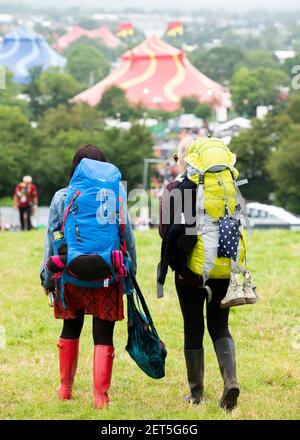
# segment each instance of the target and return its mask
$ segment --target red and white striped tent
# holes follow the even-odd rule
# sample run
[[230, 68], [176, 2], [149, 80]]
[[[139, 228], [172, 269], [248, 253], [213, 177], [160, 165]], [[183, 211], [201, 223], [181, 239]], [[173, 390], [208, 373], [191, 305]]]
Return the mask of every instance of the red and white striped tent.
[[96, 29], [90, 30], [85, 29], [75, 24], [68, 32], [59, 38], [54, 47], [58, 50], [64, 50], [70, 46], [74, 42], [80, 38], [84, 36], [91, 39], [99, 39], [106, 47], [111, 48], [116, 48], [122, 44], [120, 40], [106, 27], [104, 26]]
[[151, 36], [142, 43], [131, 50], [123, 54], [119, 66], [115, 69], [104, 79], [95, 85], [75, 96], [71, 102], [84, 102], [95, 107], [101, 100], [103, 93], [113, 85], [117, 85], [124, 90], [131, 105], [140, 105], [147, 108], [171, 111], [177, 110], [180, 106], [181, 97], [192, 96], [198, 97], [199, 103], [207, 103], [213, 108], [230, 107], [230, 94], [228, 90], [218, 83], [205, 76], [190, 63], [184, 52], [166, 43], [157, 36]]

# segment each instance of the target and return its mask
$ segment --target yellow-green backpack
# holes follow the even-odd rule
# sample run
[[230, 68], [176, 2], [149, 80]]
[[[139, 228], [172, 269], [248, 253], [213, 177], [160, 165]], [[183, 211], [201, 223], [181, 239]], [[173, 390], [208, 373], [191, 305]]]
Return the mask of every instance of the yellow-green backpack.
[[242, 198], [238, 186], [248, 181], [237, 182], [238, 172], [234, 166], [236, 162], [236, 157], [220, 139], [214, 138], [199, 138], [193, 142], [188, 151], [188, 156], [184, 159], [187, 163], [187, 178], [197, 185], [196, 218], [197, 242], [189, 258], [188, 267], [195, 273], [202, 276], [204, 285], [208, 278], [218, 278], [225, 279], [229, 278], [232, 271], [239, 272], [245, 264], [246, 256], [246, 248], [244, 230], [241, 222], [239, 229], [239, 240], [236, 260], [224, 256], [218, 257], [219, 233], [219, 222], [228, 213], [229, 219], [242, 220]]

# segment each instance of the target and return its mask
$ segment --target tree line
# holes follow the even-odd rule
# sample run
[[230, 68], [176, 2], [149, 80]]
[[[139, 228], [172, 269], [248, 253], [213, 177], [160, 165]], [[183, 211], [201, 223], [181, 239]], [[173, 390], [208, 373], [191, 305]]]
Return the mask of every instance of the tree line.
[[[82, 42], [70, 48], [67, 71], [63, 73], [53, 69], [43, 72], [39, 69], [32, 70], [30, 83], [24, 87], [13, 83], [11, 73], [7, 74], [6, 89], [0, 91], [0, 198], [11, 196], [15, 184], [25, 174], [31, 174], [39, 186], [41, 203], [48, 204], [54, 191], [67, 183], [70, 163], [76, 148], [87, 143], [94, 143], [105, 150], [110, 160], [119, 166], [131, 188], [142, 183], [143, 158], [152, 156], [153, 138], [146, 128], [137, 124], [136, 120], [146, 116], [166, 120], [183, 112], [194, 113], [206, 121], [213, 118], [211, 109], [206, 105], [200, 105], [194, 97], [182, 98], [181, 109], [176, 113], [168, 113], [160, 110], [152, 111], [139, 107], [131, 108], [123, 91], [115, 86], [106, 91], [100, 104], [95, 109], [83, 104], [70, 105], [70, 98], [94, 81], [101, 79], [108, 72], [109, 62], [100, 51], [96, 58], [99, 48], [88, 45], [83, 49]], [[296, 91], [285, 102], [278, 97], [279, 86], [286, 83], [293, 60], [289, 60], [279, 68], [273, 57], [257, 50], [243, 54], [236, 49], [217, 48], [211, 51], [200, 67], [207, 74], [224, 83], [230, 83], [234, 105], [234, 110], [231, 115], [255, 116], [256, 106], [262, 104], [271, 105], [273, 109], [263, 120], [252, 119], [252, 129], [243, 131], [232, 140], [232, 147], [238, 156], [238, 166], [243, 176], [248, 177], [249, 183], [242, 192], [249, 199], [264, 202], [272, 201], [300, 214], [299, 162], [300, 98]], [[108, 129], [104, 122], [107, 117], [129, 120], [134, 124], [130, 130]], [[16, 99], [19, 93], [26, 93], [30, 100]]]
[[252, 119], [252, 128], [241, 131], [238, 136], [232, 137], [231, 148], [238, 156], [237, 167], [240, 172], [240, 177], [249, 179], [249, 183], [243, 189], [243, 195], [248, 199], [268, 203], [272, 202], [289, 210], [299, 215], [300, 209], [300, 95], [293, 95], [285, 107], [276, 112], [271, 112], [263, 119]]
[[152, 156], [153, 139], [151, 134], [144, 126], [134, 123], [130, 129], [126, 131], [115, 128], [108, 129], [105, 124], [106, 114], [98, 108], [92, 108], [84, 104], [70, 105], [68, 99], [74, 95], [74, 79], [66, 74], [61, 74], [55, 71], [41, 73], [37, 78], [36, 83], [32, 82], [28, 87], [31, 94], [31, 102], [23, 102], [16, 99], [16, 87], [8, 78], [7, 89], [0, 92], [0, 198], [11, 197], [16, 183], [25, 175], [30, 174], [38, 186], [41, 204], [49, 204], [54, 192], [68, 183], [72, 158], [77, 148], [83, 145], [91, 143], [96, 145], [103, 149], [110, 161], [120, 168], [124, 179], [128, 181], [128, 187], [132, 188], [142, 184], [143, 158]]

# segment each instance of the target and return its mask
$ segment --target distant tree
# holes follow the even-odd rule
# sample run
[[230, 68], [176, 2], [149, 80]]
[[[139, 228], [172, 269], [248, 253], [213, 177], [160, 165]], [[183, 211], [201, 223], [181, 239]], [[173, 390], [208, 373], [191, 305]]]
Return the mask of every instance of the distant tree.
[[85, 19], [80, 20], [78, 24], [79, 26], [84, 28], [87, 29], [91, 30], [95, 29], [99, 26], [97, 21], [91, 18], [83, 18]]
[[261, 68], [250, 70], [244, 66], [236, 72], [233, 78], [231, 90], [232, 90], [232, 97], [235, 109], [240, 114], [245, 114], [249, 116], [255, 116], [257, 105], [275, 105], [278, 99], [280, 85], [281, 86], [285, 85], [287, 78], [286, 74], [280, 70], [276, 70]]
[[278, 100], [279, 90], [281, 86], [286, 86], [288, 79], [285, 73], [278, 69], [256, 68], [253, 72], [260, 84], [259, 90], [257, 92], [257, 100], [259, 104], [266, 105], [275, 105]]
[[291, 79], [294, 77], [295, 73], [292, 71], [293, 67], [299, 65], [300, 67], [300, 53], [296, 53], [295, 57], [287, 59], [282, 65], [282, 69], [286, 72], [290, 79]]
[[6, 68], [0, 73], [5, 75], [4, 82], [5, 80], [5, 87], [4, 89], [0, 89], [0, 105], [20, 105], [20, 101], [17, 100], [17, 94], [22, 92], [24, 90], [23, 89], [22, 85], [14, 83], [13, 80], [13, 73], [7, 69]]
[[83, 45], [77, 45], [70, 48], [67, 64], [67, 70], [77, 81], [85, 86], [90, 86], [101, 80], [103, 78], [109, 73], [110, 68], [110, 64], [106, 57], [102, 54], [100, 50], [95, 47]]
[[243, 52], [237, 48], [223, 47], [218, 47], [212, 49], [207, 52], [203, 52], [199, 51], [193, 52], [190, 56], [192, 63], [203, 73], [216, 81], [224, 84], [231, 81], [233, 75], [236, 69], [238, 64], [243, 63], [244, 57]]
[[279, 32], [277, 27], [273, 26], [268, 26], [262, 33], [260, 37], [261, 45], [262, 48], [264, 49], [273, 51], [277, 49], [282, 46], [283, 43], [281, 33]]
[[232, 98], [235, 110], [240, 114], [247, 114], [252, 116], [256, 115], [255, 114], [257, 103], [257, 90], [259, 90], [259, 81], [251, 72], [248, 68], [244, 67], [239, 69], [235, 74], [232, 81], [232, 85], [231, 89], [232, 93]]
[[211, 118], [212, 114], [212, 108], [207, 104], [200, 104], [196, 107], [195, 111], [195, 115], [205, 121], [207, 121]]
[[55, 136], [60, 131], [67, 131], [71, 129], [88, 130], [91, 132], [100, 131], [103, 127], [104, 124], [103, 119], [103, 114], [98, 110], [85, 104], [81, 103], [68, 107], [62, 103], [58, 107], [47, 110], [39, 122], [39, 127], [42, 132], [48, 136]]
[[33, 166], [34, 170], [35, 179], [40, 191], [40, 204], [49, 204], [54, 193], [59, 189], [67, 185], [70, 174], [72, 159], [76, 150], [83, 145], [96, 142], [96, 136], [90, 131], [71, 128], [67, 131], [62, 130], [52, 137], [47, 135], [43, 137], [43, 146], [36, 152]]
[[7, 106], [0, 105], [0, 130], [1, 134], [0, 141], [0, 198], [7, 196], [12, 196], [13, 187], [24, 174], [29, 174], [32, 169], [31, 165], [33, 154], [32, 146], [33, 132], [27, 115], [17, 106]]
[[20, 107], [14, 106], [0, 105], [0, 128], [1, 136], [0, 138], [1, 142], [9, 144], [14, 144], [17, 150], [19, 144], [26, 142], [28, 138], [30, 138], [32, 130], [29, 119], [24, 113]]
[[243, 59], [239, 64], [239, 66], [243, 66], [252, 69], [256, 69], [261, 67], [271, 69], [279, 69], [280, 66], [272, 51], [263, 50], [259, 49], [253, 49], [246, 52]]
[[111, 88], [107, 89], [103, 95], [100, 103], [98, 107], [100, 110], [108, 116], [115, 118], [118, 117], [115, 115], [120, 114], [119, 118], [122, 120], [129, 120], [131, 113], [129, 105], [126, 96], [124, 92], [120, 87], [116, 86], [112, 86]]
[[295, 124], [300, 124], [300, 96], [298, 95], [293, 95], [290, 100], [286, 111], [288, 115]]
[[[149, 131], [145, 127], [138, 125], [134, 125], [128, 130], [110, 129], [106, 129], [102, 126], [98, 129], [91, 129], [82, 122], [76, 127], [65, 129], [59, 128], [56, 133], [54, 129], [50, 135], [46, 125], [42, 121], [38, 128], [39, 135], [41, 142], [40, 148], [35, 152], [32, 172], [40, 189], [41, 199], [41, 203], [49, 204], [54, 192], [68, 183], [69, 176], [72, 158], [78, 147], [90, 143], [95, 144], [105, 151], [108, 160], [120, 168], [124, 180], [128, 181], [128, 188], [131, 189], [141, 184], [143, 171], [143, 158], [152, 156], [153, 139]], [[63, 112], [62, 108], [58, 106], [58, 112], [62, 116]], [[49, 121], [49, 111], [44, 116]], [[76, 118], [73, 114], [72, 117], [72, 125]]]
[[148, 109], [144, 108], [141, 106], [136, 106], [131, 108], [131, 115], [132, 119], [140, 119], [144, 118], [146, 112], [147, 116], [147, 117], [159, 120], [163, 120], [165, 121], [178, 116], [181, 114], [179, 110], [171, 112], [166, 111], [161, 109]]
[[259, 47], [261, 47], [261, 42], [259, 37], [255, 37], [249, 32], [248, 34], [242, 35], [236, 33], [232, 28], [227, 28], [229, 29], [225, 31], [223, 35], [222, 40], [223, 45], [227, 47], [239, 49], [239, 50], [243, 51], [251, 49], [255, 49]]
[[102, 145], [110, 161], [119, 167], [122, 173], [123, 179], [127, 181], [129, 190], [142, 185], [144, 158], [152, 157], [153, 151], [153, 146], [154, 142], [151, 134], [148, 129], [140, 125], [134, 124], [128, 131], [120, 131], [115, 129], [105, 131], [105, 133]]
[[110, 48], [106, 46], [105, 45], [101, 39], [91, 39], [86, 36], [82, 36], [69, 47], [66, 51], [66, 55], [69, 56], [69, 55], [75, 48], [79, 46], [92, 47], [96, 49], [101, 52], [101, 53], [105, 58], [111, 62], [115, 62], [124, 51], [124, 47], [125, 46], [121, 45], [115, 48]]
[[197, 97], [195, 96], [186, 96], [181, 99], [181, 107], [184, 111], [184, 113], [189, 114], [195, 114], [195, 112], [197, 108], [199, 105], [199, 101]]
[[268, 202], [270, 194], [275, 192], [275, 186], [270, 174], [268, 166], [269, 159], [272, 152], [277, 150], [280, 144], [287, 136], [292, 126], [291, 120], [285, 115], [273, 116], [270, 114], [262, 120], [252, 119], [252, 129], [242, 130], [239, 135], [232, 138], [231, 145], [232, 150], [237, 154], [237, 168], [240, 173], [240, 178], [248, 178], [249, 183], [242, 188], [243, 195], [249, 200], [253, 200], [261, 202]]
[[30, 69], [30, 81], [28, 85], [26, 85], [24, 90], [30, 97], [30, 101], [29, 105], [33, 119], [37, 119], [38, 117], [44, 110], [39, 81], [40, 76], [42, 73], [42, 66], [38, 66]]
[[300, 145], [300, 126], [294, 126], [280, 143], [279, 148], [271, 153], [268, 163], [268, 169], [272, 179], [276, 188], [275, 195], [275, 201], [287, 209], [300, 215]]
[[34, 119], [38, 119], [47, 109], [55, 107], [61, 104], [69, 105], [69, 99], [75, 95], [81, 89], [79, 84], [70, 73], [62, 73], [57, 69], [50, 69], [44, 72], [39, 68], [35, 68], [31, 70], [31, 82], [25, 87], [25, 92], [29, 94], [31, 100], [29, 106], [31, 110], [32, 116]]
[[43, 105], [45, 109], [55, 107], [60, 104], [64, 104], [68, 105], [69, 99], [75, 95], [79, 90], [79, 85], [77, 81], [68, 73], [62, 73], [55, 69], [49, 69], [41, 74], [38, 79], [38, 86], [41, 94], [41, 98]]

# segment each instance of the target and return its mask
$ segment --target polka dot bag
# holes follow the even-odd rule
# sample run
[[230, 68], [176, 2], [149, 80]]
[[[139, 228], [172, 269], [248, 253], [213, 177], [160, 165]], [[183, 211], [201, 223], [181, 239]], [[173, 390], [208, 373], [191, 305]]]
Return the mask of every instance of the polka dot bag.
[[225, 209], [225, 216], [219, 219], [219, 230], [218, 253], [218, 257], [226, 257], [232, 259], [236, 262], [240, 237], [240, 227], [241, 223], [239, 219], [235, 219], [230, 217], [229, 218], [227, 206]]

